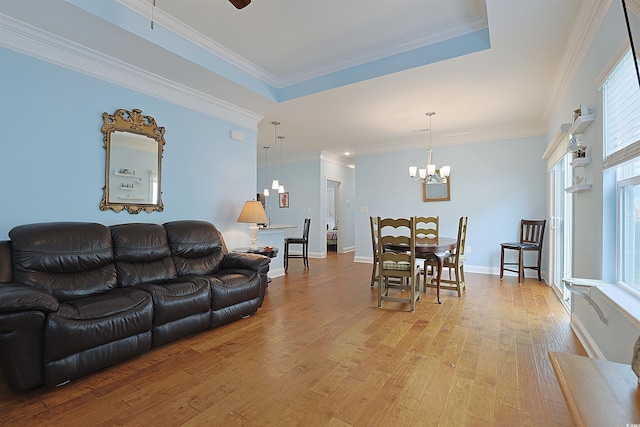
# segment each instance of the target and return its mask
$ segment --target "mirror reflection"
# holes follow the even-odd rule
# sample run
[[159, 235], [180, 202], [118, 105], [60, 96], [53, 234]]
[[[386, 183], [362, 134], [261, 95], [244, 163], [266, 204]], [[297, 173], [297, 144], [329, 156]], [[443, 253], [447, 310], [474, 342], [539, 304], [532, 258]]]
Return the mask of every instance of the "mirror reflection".
[[434, 175], [427, 181], [422, 184], [423, 188], [423, 202], [442, 201], [446, 201], [450, 200], [450, 175], [444, 183], [440, 176], [440, 170], [436, 170], [436, 174]]
[[162, 211], [164, 207], [161, 198], [161, 162], [164, 142], [164, 128], [158, 127], [152, 117], [142, 115], [140, 110], [135, 109], [131, 112], [121, 109], [116, 111], [113, 115], [103, 114], [103, 125], [104, 141], [106, 152], [106, 166], [104, 194], [100, 206], [101, 210], [111, 209], [117, 212], [125, 210], [131, 213], [137, 213], [143, 210], [147, 212]]

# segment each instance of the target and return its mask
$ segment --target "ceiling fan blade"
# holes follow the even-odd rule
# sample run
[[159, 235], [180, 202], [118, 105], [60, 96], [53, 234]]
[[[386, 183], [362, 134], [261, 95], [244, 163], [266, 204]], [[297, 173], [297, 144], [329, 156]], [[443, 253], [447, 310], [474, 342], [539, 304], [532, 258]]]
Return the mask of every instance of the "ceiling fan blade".
[[237, 9], [241, 9], [245, 7], [251, 3], [251, 0], [229, 0]]

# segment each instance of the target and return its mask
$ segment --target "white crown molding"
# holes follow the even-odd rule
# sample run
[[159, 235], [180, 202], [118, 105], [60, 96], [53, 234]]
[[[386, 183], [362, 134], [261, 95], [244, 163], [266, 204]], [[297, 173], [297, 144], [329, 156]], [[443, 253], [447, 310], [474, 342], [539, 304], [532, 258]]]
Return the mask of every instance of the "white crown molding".
[[330, 74], [406, 52], [448, 40], [478, 31], [488, 27], [486, 15], [475, 17], [457, 24], [434, 32], [432, 27], [427, 33], [411, 36], [399, 41], [394, 41], [384, 45], [378, 46], [374, 49], [369, 51], [361, 52], [344, 60], [333, 63], [319, 69], [310, 70], [294, 74], [281, 78], [279, 88], [285, 87]]
[[[320, 160], [325, 160], [348, 167], [355, 167], [356, 158], [362, 156], [392, 153], [402, 151], [418, 150], [427, 148], [424, 142], [413, 139], [377, 144], [354, 145], [351, 150], [354, 154], [347, 159], [337, 154], [324, 151], [309, 154], [297, 155], [289, 155], [283, 159], [283, 164], [305, 163]], [[437, 147], [450, 146], [525, 138], [544, 136], [546, 131], [546, 123], [540, 122], [522, 126], [488, 130], [478, 130], [452, 135], [438, 136], [439, 144], [433, 145]]]
[[[486, 6], [480, 8], [480, 14], [472, 18], [434, 32], [434, 28], [429, 28], [428, 32], [408, 37], [403, 40], [376, 47], [376, 49], [354, 55], [347, 59], [330, 64], [324, 67], [283, 76], [277, 77], [225, 47], [217, 43], [158, 8], [154, 9], [153, 16], [154, 22], [193, 44], [241, 69], [251, 75], [279, 89], [353, 67], [412, 50], [447, 40], [487, 28], [488, 24], [486, 13]], [[114, 0], [120, 4], [151, 21], [151, 9], [149, 3], [143, 0]], [[485, 0], [479, 0], [480, 6], [484, 6]]]
[[129, 89], [137, 91], [174, 104], [257, 131], [257, 123], [261, 120], [262, 116], [201, 92], [189, 88], [126, 63], [17, 20], [4, 14], [0, 14], [0, 46], [82, 73]]
[[[280, 87], [278, 78], [270, 73], [227, 48], [214, 41], [158, 8], [155, 8], [153, 14], [153, 22], [161, 26], [185, 40], [224, 60], [274, 87]], [[114, 0], [118, 3], [151, 21], [151, 13], [150, 4], [142, 0]]]
[[559, 106], [582, 63], [591, 44], [611, 4], [612, 0], [582, 1], [576, 22], [573, 25], [572, 32], [561, 60], [551, 94], [553, 94], [546, 109], [545, 120], [548, 123]]
[[353, 169], [355, 169], [355, 165], [352, 161], [348, 161], [341, 157], [332, 153], [322, 150], [320, 154], [320, 160]]

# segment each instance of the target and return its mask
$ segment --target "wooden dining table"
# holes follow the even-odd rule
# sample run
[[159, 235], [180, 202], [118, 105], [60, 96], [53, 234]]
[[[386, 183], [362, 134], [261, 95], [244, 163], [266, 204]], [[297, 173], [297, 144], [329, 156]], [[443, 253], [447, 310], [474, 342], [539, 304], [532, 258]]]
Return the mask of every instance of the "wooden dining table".
[[[442, 271], [442, 265], [443, 257], [438, 254], [442, 254], [448, 251], [453, 251], [457, 245], [457, 239], [450, 237], [439, 237], [435, 240], [428, 238], [416, 238], [415, 249], [416, 258], [428, 260], [436, 262], [438, 267], [438, 272], [436, 280], [437, 302], [441, 305], [440, 296], [440, 286]], [[385, 249], [402, 252], [408, 250], [406, 245], [385, 245]], [[426, 280], [426, 271], [425, 273], [425, 282]]]

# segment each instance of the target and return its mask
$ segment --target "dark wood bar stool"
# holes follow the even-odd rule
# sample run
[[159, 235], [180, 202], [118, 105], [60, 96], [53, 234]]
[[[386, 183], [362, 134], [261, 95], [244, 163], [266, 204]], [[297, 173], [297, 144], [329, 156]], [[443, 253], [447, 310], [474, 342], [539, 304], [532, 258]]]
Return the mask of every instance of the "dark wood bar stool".
[[[304, 265], [306, 269], [309, 269], [308, 256], [308, 240], [311, 218], [305, 218], [304, 224], [303, 233], [302, 237], [288, 238], [284, 239], [285, 250], [284, 255], [284, 264], [285, 272], [287, 272], [288, 266], [288, 260], [291, 258], [302, 258], [304, 261]], [[291, 255], [289, 251], [289, 246], [293, 244], [298, 244], [302, 245], [302, 254]]]

